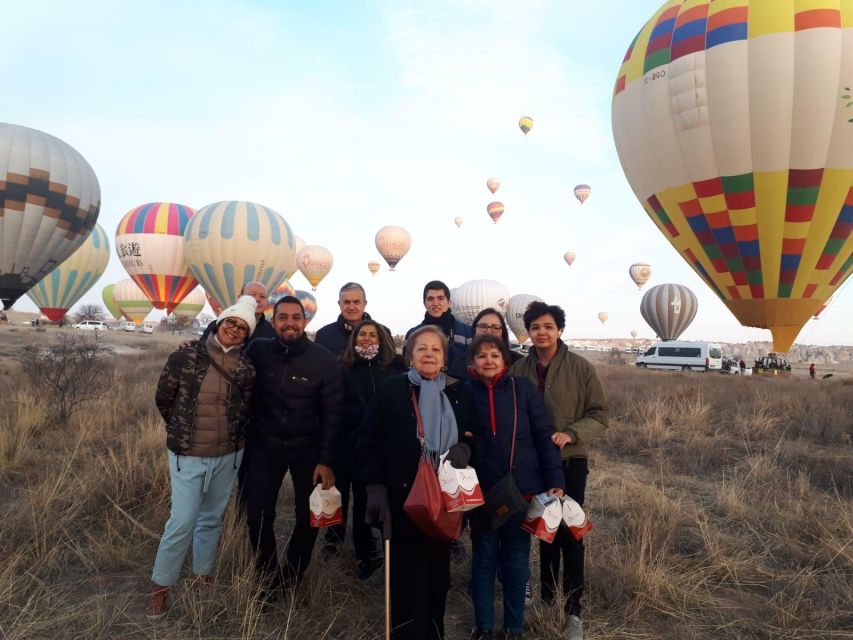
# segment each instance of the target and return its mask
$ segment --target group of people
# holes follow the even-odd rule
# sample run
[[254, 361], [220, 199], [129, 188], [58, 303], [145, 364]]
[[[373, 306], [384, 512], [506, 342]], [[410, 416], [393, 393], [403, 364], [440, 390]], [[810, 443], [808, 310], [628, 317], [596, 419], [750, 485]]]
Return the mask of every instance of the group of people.
[[[366, 291], [353, 281], [340, 288], [340, 316], [308, 340], [304, 310], [298, 298], [287, 296], [275, 303], [271, 323], [265, 319], [266, 289], [258, 282], [246, 284], [237, 303], [223, 311], [198, 341], [187, 343], [170, 355], [157, 385], [156, 404], [166, 423], [172, 506], [157, 553], [145, 615], [157, 620], [169, 610], [169, 590], [175, 585], [191, 543], [193, 573], [202, 584], [210, 582], [224, 513], [236, 482], [238, 514], [245, 520], [264, 599], [271, 600], [298, 589], [310, 564], [318, 530], [310, 525], [309, 496], [316, 485], [341, 491], [345, 523], [326, 529], [323, 550], [337, 554], [351, 524], [358, 579], [368, 579], [384, 561], [372, 527], [390, 529], [390, 600], [394, 639], [443, 639], [445, 604], [450, 585], [451, 541], [431, 538], [407, 514], [404, 507], [422, 459], [437, 467], [442, 457], [456, 468], [474, 467], [485, 494], [509, 477], [525, 503], [537, 494], [568, 495], [583, 506], [588, 471], [587, 446], [609, 425], [603, 392], [593, 367], [561, 342], [566, 314], [557, 306], [534, 301], [526, 310], [523, 322], [533, 344], [527, 357], [509, 351], [508, 327], [496, 309], [482, 309], [470, 327], [454, 317], [450, 309], [450, 289], [441, 281], [431, 281], [423, 289], [424, 320], [407, 332], [403, 357], [397, 354], [389, 330], [366, 314]], [[470, 592], [474, 607], [473, 639], [522, 638], [532, 536], [521, 528], [526, 509], [518, 509], [497, 521], [476, 508], [467, 517], [472, 546]], [[584, 581], [584, 544], [562, 527], [552, 543], [539, 542], [541, 600], [564, 608], [567, 638], [582, 639], [581, 603]], [[283, 557], [279, 557], [274, 526], [279, 490], [288, 471], [293, 483], [295, 522]], [[497, 578], [503, 585], [503, 625], [496, 628], [494, 596]]]

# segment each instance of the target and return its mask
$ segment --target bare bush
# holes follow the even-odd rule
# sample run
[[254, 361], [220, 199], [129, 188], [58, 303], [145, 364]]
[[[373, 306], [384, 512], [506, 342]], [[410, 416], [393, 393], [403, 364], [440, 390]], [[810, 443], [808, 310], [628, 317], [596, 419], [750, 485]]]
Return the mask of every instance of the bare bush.
[[91, 304], [82, 304], [76, 309], [75, 316], [77, 322], [81, 322], [87, 320], [105, 320], [105, 310], [99, 305], [89, 303]]

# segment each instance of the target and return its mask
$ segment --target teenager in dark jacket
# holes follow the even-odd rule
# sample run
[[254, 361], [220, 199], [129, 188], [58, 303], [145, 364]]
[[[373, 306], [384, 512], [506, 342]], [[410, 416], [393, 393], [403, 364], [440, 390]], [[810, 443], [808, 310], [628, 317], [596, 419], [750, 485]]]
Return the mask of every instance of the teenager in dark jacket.
[[[561, 496], [565, 487], [559, 450], [551, 440], [554, 430], [548, 410], [534, 385], [524, 378], [516, 378], [508, 374], [509, 353], [505, 343], [495, 335], [479, 335], [474, 340], [467, 353], [474, 379], [465, 383], [471, 392], [475, 411], [472, 427], [475, 455], [473, 463], [482, 488], [487, 491], [510, 471], [520, 493], [528, 500], [536, 494], [546, 491], [555, 496]], [[506, 638], [520, 638], [524, 622], [525, 590], [529, 575], [530, 535], [520, 528], [526, 512], [517, 513], [496, 530], [492, 530], [488, 519], [480, 509], [471, 513], [472, 565], [471, 590], [475, 613], [475, 628], [472, 639], [492, 638], [495, 619], [494, 595], [496, 577], [499, 573], [503, 589], [503, 613]]]
[[[471, 326], [472, 334], [474, 338], [480, 335], [494, 335], [500, 338], [509, 349], [509, 331], [503, 315], [494, 308], [490, 307], [482, 310], [475, 316]], [[452, 363], [447, 374], [464, 380], [468, 378], [467, 369], [469, 363], [467, 358], [459, 358]], [[508, 367], [523, 357], [521, 353], [513, 351], [508, 351], [509, 355]]]
[[450, 543], [431, 539], [406, 515], [403, 506], [414, 481], [422, 455], [414, 403], [421, 413], [424, 430], [424, 452], [436, 467], [440, 455], [444, 453], [454, 466], [465, 467], [471, 450], [462, 440], [468, 428], [471, 412], [470, 401], [463, 384], [442, 374], [447, 355], [447, 339], [438, 327], [426, 326], [413, 333], [407, 346], [405, 359], [411, 366], [408, 373], [390, 377], [383, 382], [372, 399], [359, 429], [358, 461], [360, 478], [366, 487], [368, 496], [368, 518], [380, 521], [391, 519], [391, 599], [392, 637], [396, 640], [433, 640], [444, 637], [444, 616], [447, 594], [450, 584]]
[[448, 339], [449, 344], [448, 355], [445, 366], [449, 368], [458, 358], [465, 362], [466, 349], [472, 338], [472, 331], [470, 326], [455, 318], [450, 309], [451, 294], [449, 289], [443, 281], [429, 281], [423, 288], [423, 303], [426, 310], [423, 321], [418, 325], [408, 330], [405, 337], [409, 340], [414, 331], [424, 326], [437, 326]]

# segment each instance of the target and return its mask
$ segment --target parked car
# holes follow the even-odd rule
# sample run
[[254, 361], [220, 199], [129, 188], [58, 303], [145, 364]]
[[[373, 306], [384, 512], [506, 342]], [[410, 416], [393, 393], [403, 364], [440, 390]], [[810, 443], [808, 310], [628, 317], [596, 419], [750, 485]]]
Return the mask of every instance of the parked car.
[[106, 330], [108, 326], [104, 322], [96, 320], [85, 320], [71, 326], [75, 329], [90, 330]]
[[636, 359], [635, 364], [640, 368], [666, 369], [670, 370], [695, 371], [722, 370], [722, 350], [719, 344], [704, 342], [693, 342], [667, 341], [658, 343], [652, 346], [643, 354]]
[[136, 324], [132, 321], [124, 321], [124, 323], [120, 324], [119, 329], [129, 332], [136, 332]]

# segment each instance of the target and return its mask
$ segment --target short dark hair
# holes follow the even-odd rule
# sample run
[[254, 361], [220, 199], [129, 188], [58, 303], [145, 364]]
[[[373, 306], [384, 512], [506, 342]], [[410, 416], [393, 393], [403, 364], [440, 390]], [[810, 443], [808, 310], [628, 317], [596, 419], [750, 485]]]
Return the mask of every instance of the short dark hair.
[[350, 368], [354, 363], [356, 355], [355, 346], [358, 334], [360, 329], [365, 326], [372, 326], [376, 327], [379, 338], [379, 351], [377, 357], [377, 364], [384, 366], [390, 366], [396, 355], [396, 351], [393, 340], [386, 329], [376, 321], [372, 319], [365, 319], [355, 325], [347, 341], [347, 345], [344, 352], [340, 358], [341, 363]]
[[468, 365], [473, 364], [475, 358], [484, 345], [493, 346], [501, 352], [505, 364], [508, 368], [511, 363], [511, 359], [508, 347], [506, 343], [496, 336], [492, 334], [482, 334], [476, 336], [468, 348], [466, 353]]
[[278, 306], [282, 304], [295, 304], [299, 305], [302, 310], [303, 317], [305, 316], [305, 312], [304, 307], [301, 301], [297, 298], [291, 295], [287, 295], [277, 301], [274, 306], [272, 318], [275, 319], [277, 312]]
[[450, 291], [447, 285], [441, 281], [437, 280], [429, 281], [424, 287], [423, 292], [422, 302], [426, 302], [427, 292], [430, 290], [443, 290], [446, 297], [450, 300], [451, 296]]
[[509, 335], [507, 325], [503, 315], [499, 311], [492, 307], [488, 307], [480, 311], [475, 317], [471, 325], [474, 334], [476, 334], [476, 328], [483, 316], [491, 314], [499, 317], [502, 327], [501, 335], [504, 342], [509, 346]]
[[554, 319], [558, 329], [563, 330], [565, 327], [565, 313], [563, 309], [556, 305], [549, 305], [540, 301], [533, 301], [528, 306], [523, 315], [524, 328], [529, 332], [532, 322], [540, 318], [545, 315], [551, 315]]

